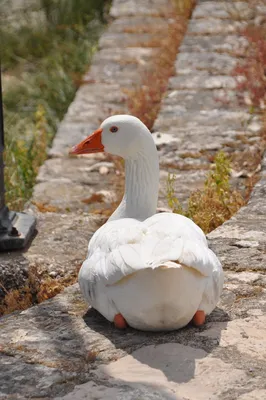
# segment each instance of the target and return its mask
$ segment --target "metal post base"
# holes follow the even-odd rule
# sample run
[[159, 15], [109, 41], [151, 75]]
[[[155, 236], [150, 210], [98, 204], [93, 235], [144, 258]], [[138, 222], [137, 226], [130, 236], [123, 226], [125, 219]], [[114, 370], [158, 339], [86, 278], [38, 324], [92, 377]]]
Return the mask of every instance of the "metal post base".
[[11, 224], [11, 228], [4, 232], [0, 232], [0, 251], [16, 250], [24, 248], [33, 237], [36, 226], [36, 217], [20, 212], [16, 212], [8, 211], [8, 218]]

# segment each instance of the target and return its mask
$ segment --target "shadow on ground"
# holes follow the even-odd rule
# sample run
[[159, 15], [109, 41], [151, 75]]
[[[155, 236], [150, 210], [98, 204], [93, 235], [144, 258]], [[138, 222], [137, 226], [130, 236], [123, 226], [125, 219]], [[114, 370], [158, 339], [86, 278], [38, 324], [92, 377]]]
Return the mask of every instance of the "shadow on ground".
[[[230, 319], [228, 314], [218, 306], [208, 318], [206, 325], [200, 328], [196, 328], [190, 324], [186, 327], [177, 331], [169, 332], [144, 332], [129, 328], [123, 331], [119, 331], [111, 324], [107, 321], [94, 309], [89, 309], [84, 318], [87, 326], [106, 338], [112, 343], [109, 344], [131, 355], [138, 363], [136, 363], [130, 359], [128, 367], [132, 369], [139, 367], [141, 373], [145, 374], [145, 370], [144, 365], [150, 367], [156, 376], [156, 371], [161, 371], [163, 377], [168, 381], [179, 383], [185, 383], [194, 378], [196, 360], [204, 358], [216, 348], [219, 344], [220, 332], [218, 334], [214, 340], [205, 336], [198, 335], [203, 332], [216, 321], [223, 322], [219, 327], [220, 331], [226, 329], [227, 323]], [[126, 377], [128, 373], [121, 373]]]
[[[209, 318], [206, 325], [200, 329], [190, 326], [177, 331], [156, 333], [138, 331], [130, 328], [119, 332], [95, 310], [89, 309], [83, 318], [86, 307], [77, 285], [73, 285], [54, 298], [20, 313], [18, 313], [1, 318], [1, 333], [0, 348], [2, 373], [0, 379], [2, 394], [14, 394], [21, 393], [33, 397], [50, 397], [63, 396], [72, 391], [76, 385], [93, 383], [104, 388], [106, 392], [106, 399], [113, 398], [106, 389], [115, 387], [114, 400], [125, 386], [129, 392], [133, 390], [131, 398], [149, 398], [145, 393], [155, 392], [153, 399], [178, 399], [165, 389], [168, 382], [181, 384], [191, 381], [195, 374], [195, 364], [197, 360], [206, 358], [219, 344], [219, 340], [198, 335], [217, 322], [221, 331], [226, 328], [229, 315], [221, 309], [216, 308]], [[137, 385], [141, 385], [140, 394], [135, 391]], [[109, 364], [113, 370], [108, 370]]]

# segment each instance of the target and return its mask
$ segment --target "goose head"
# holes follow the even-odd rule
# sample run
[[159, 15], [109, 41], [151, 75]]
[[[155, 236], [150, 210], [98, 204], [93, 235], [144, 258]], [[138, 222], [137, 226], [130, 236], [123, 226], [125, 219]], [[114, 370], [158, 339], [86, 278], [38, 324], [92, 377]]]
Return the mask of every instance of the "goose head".
[[70, 150], [70, 154], [85, 154], [101, 152], [105, 152], [119, 156], [125, 159], [133, 159], [146, 147], [155, 146], [150, 132], [146, 126], [136, 117], [129, 115], [116, 115], [108, 118], [102, 123], [98, 129], [85, 139]]
[[142, 221], [155, 213], [158, 199], [159, 181], [159, 163], [157, 150], [152, 135], [148, 129], [138, 118], [128, 115], [116, 115], [108, 118], [102, 123], [98, 129], [85, 139], [71, 149], [70, 154], [85, 154], [101, 152], [105, 152], [122, 157], [125, 161], [125, 194], [120, 204], [109, 219], [109, 221], [124, 218], [134, 218]]

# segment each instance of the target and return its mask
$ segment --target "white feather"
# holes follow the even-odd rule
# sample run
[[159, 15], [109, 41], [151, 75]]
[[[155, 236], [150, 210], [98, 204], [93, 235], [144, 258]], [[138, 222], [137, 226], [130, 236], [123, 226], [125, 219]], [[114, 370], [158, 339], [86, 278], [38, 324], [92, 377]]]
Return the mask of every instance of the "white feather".
[[[159, 166], [157, 150], [149, 131], [137, 118], [129, 116], [113, 116], [104, 121], [101, 127], [101, 136], [105, 151], [121, 156], [125, 159], [126, 182], [123, 200], [106, 224], [94, 234], [89, 244], [87, 259], [83, 264], [79, 274], [79, 282], [81, 290], [88, 302], [111, 322], [116, 314], [121, 313], [128, 323], [135, 328], [151, 330], [177, 329], [185, 325], [190, 321], [197, 310], [202, 310], [208, 314], [214, 309], [220, 296], [223, 283], [223, 273], [221, 265], [214, 253], [209, 248], [203, 231], [189, 219], [178, 214], [166, 213], [155, 214], [159, 187]], [[118, 129], [116, 133], [110, 134], [110, 127], [115, 125]]]
[[[160, 269], [164, 266], [175, 271], [169, 277], [169, 287], [171, 287], [170, 281], [177, 279], [181, 282], [176, 285], [175, 304], [171, 298], [171, 309], [175, 306], [178, 311], [183, 303], [184, 312], [187, 316], [186, 323], [193, 317], [193, 313], [200, 307], [207, 313], [211, 312], [218, 300], [222, 289], [223, 275], [221, 265], [218, 259], [208, 247], [205, 236], [198, 226], [188, 219], [177, 214], [163, 213], [153, 216], [142, 222], [132, 219], [123, 219], [109, 222], [101, 227], [94, 235], [89, 246], [88, 258], [83, 264], [80, 272], [79, 279], [82, 292], [91, 305], [100, 311], [108, 320], [112, 321], [116, 313], [123, 311], [124, 319], [132, 320], [132, 309], [137, 297], [142, 298], [141, 290], [136, 287], [131, 278], [116, 286], [124, 278], [132, 275], [136, 281], [139, 271], [147, 270], [148, 273], [144, 274], [147, 291], [149, 283], [153, 278], [151, 274], [153, 269]], [[172, 329], [179, 326], [179, 316], [173, 323], [171, 315], [170, 320], [163, 323], [163, 327], [159, 326], [153, 321], [152, 329]], [[131, 322], [136, 328], [147, 329], [147, 315], [143, 312], [146, 318], [144, 327], [144, 316], [141, 322], [137, 317], [137, 323]], [[163, 304], [162, 298], [157, 291], [155, 304]], [[186, 304], [184, 291], [189, 293], [190, 299]], [[185, 280], [190, 276], [190, 286], [185, 286]], [[198, 297], [196, 310], [192, 299]], [[131, 285], [135, 292], [130, 298], [130, 289]], [[144, 295], [142, 301], [143, 306], [148, 303]], [[167, 289], [163, 296], [167, 301]], [[125, 293], [119, 296], [119, 292], [125, 289]], [[149, 302], [151, 299], [151, 293], [149, 293]], [[184, 314], [180, 322], [184, 321]], [[139, 280], [143, 278], [139, 274]], [[187, 272], [191, 269], [192, 273]]]

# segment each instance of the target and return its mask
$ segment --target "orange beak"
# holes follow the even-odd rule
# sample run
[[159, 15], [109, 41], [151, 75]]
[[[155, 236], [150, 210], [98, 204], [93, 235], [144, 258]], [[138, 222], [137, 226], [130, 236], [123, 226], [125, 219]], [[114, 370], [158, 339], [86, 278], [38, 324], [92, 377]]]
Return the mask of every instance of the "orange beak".
[[73, 155], [74, 154], [78, 155], [81, 154], [85, 154], [102, 152], [104, 151], [104, 147], [101, 141], [101, 139], [102, 129], [99, 129], [94, 132], [91, 135], [75, 146], [69, 151], [69, 154]]

